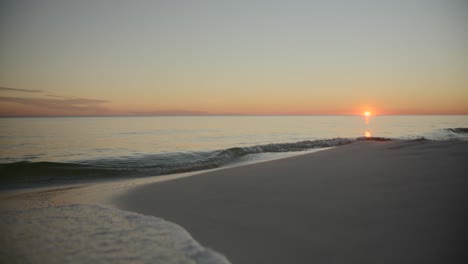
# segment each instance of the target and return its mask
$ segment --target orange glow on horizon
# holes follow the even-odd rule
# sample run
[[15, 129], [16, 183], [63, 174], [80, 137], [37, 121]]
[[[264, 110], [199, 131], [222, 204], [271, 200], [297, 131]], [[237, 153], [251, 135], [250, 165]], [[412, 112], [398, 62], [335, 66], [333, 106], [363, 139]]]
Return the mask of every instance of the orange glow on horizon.
[[163, 103], [153, 100], [106, 101], [103, 97], [87, 99], [79, 98], [86, 104], [86, 108], [77, 103], [75, 99], [60, 95], [56, 98], [43, 95], [31, 96], [19, 95], [6, 96], [0, 104], [0, 116], [141, 116], [191, 116], [214, 115], [264, 115], [268, 116], [283, 115], [353, 115], [365, 119], [365, 124], [369, 124], [374, 118], [384, 115], [468, 115], [468, 110], [467, 106], [441, 104], [440, 108], [430, 108], [424, 105], [420, 107], [415, 104], [411, 107], [404, 107], [403, 102], [396, 107], [384, 102], [373, 102], [369, 104], [354, 103], [350, 102], [337, 105], [332, 102], [316, 103], [311, 106], [309, 102], [305, 103], [299, 102], [294, 105], [274, 101], [270, 103], [253, 99], [242, 103], [229, 99], [212, 102], [207, 100], [202, 103], [187, 101], [175, 103], [169, 100]]
[[365, 131], [365, 137], [371, 137], [371, 133], [369, 131]]

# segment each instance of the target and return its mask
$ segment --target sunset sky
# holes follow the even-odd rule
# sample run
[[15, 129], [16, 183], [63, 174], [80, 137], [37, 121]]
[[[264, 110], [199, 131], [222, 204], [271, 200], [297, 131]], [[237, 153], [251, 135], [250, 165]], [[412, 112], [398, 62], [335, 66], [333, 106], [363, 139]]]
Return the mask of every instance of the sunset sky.
[[240, 1], [183, 1], [169, 0], [165, 1], [83, 0], [75, 1], [31, 0], [0, 1], [0, 116], [127, 115], [273, 114], [360, 114], [367, 110], [377, 114], [468, 114], [468, 2], [464, 0], [314, 1]]

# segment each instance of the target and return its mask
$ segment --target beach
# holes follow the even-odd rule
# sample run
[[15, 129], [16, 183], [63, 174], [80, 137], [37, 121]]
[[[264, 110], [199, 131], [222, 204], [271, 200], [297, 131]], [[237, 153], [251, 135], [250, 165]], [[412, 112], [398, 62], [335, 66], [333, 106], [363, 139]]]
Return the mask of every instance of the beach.
[[468, 33], [468, 1], [369, 1], [254, 1], [43, 1], [0, 1], [1, 18], [0, 101], [0, 264], [127, 263], [168, 264], [363, 264], [468, 263]]
[[118, 199], [117, 203], [119, 208], [144, 214], [158, 216], [183, 226], [202, 244], [224, 254], [232, 263], [463, 263], [468, 259], [466, 254], [468, 211], [468, 163], [468, 142], [416, 142], [361, 142], [316, 153], [274, 161], [222, 170], [182, 179], [138, 187]]
[[[420, 140], [416, 141], [362, 141], [317, 152], [288, 158], [205, 172], [153, 177], [103, 183], [95, 183], [2, 195], [0, 201], [3, 216], [0, 222], [3, 235], [1, 242], [0, 258], [15, 263], [63, 262], [81, 263], [85, 261], [126, 263], [130, 261], [144, 263], [215, 263], [465, 263], [468, 258], [465, 248], [467, 243], [468, 197], [466, 190], [468, 186], [468, 141], [438, 141]], [[30, 237], [24, 235], [25, 229], [33, 232]], [[51, 245], [55, 247], [55, 254], [49, 254]], [[39, 218], [40, 228], [32, 224]], [[50, 220], [56, 224], [48, 227]], [[33, 244], [36, 250], [29, 250]]]

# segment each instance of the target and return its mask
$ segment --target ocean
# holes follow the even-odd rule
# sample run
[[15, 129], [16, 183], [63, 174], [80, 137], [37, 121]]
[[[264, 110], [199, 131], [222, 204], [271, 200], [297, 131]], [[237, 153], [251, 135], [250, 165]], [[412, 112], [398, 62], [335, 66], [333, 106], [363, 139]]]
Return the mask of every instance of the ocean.
[[468, 116], [256, 116], [198, 116], [196, 117], [61, 117], [27, 118], [0, 118], [0, 169], [2, 188], [17, 186], [23, 187], [29, 184], [48, 184], [75, 181], [160, 175], [209, 169], [291, 156], [326, 147], [332, 147], [350, 143], [361, 137], [379, 137], [396, 140], [467, 140]]

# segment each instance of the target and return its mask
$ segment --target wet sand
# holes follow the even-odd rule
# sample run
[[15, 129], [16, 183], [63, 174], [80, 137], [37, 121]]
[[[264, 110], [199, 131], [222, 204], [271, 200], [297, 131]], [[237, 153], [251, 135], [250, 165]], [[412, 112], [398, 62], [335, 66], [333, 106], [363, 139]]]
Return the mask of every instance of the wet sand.
[[468, 142], [441, 142], [421, 141], [417, 142], [360, 142], [320, 152], [273, 161], [214, 171], [191, 177], [145, 185], [137, 187], [118, 197], [116, 204], [121, 209], [164, 218], [185, 228], [198, 242], [223, 254], [234, 264], [263, 263], [466, 263], [468, 259], [466, 248], [468, 242]]

